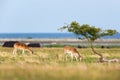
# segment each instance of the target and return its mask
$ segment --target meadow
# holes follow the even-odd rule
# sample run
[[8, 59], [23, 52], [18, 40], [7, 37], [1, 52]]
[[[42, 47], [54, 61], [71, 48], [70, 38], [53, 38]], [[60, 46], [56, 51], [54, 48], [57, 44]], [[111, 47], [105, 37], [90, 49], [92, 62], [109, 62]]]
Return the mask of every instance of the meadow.
[[[18, 51], [18, 54], [14, 55], [12, 54], [13, 48], [0, 47], [0, 80], [119, 80], [120, 78], [120, 63], [99, 63], [97, 62], [98, 58], [98, 56], [92, 53], [91, 49], [89, 48], [81, 48], [77, 49], [83, 57], [83, 60], [80, 62], [75, 61], [75, 60], [71, 62], [69, 57], [69, 61], [65, 61], [65, 58], [63, 52], [63, 48], [61, 47], [56, 47], [48, 48], [50, 47], [36, 48], [31, 48], [34, 52], [34, 54], [29, 54], [31, 53], [26, 52], [26, 54], [21, 54], [21, 51]], [[109, 59], [116, 58], [120, 58], [120, 48], [105, 48], [103, 49], [99, 48], [95, 48], [96, 50], [97, 51], [102, 53], [105, 58]]]

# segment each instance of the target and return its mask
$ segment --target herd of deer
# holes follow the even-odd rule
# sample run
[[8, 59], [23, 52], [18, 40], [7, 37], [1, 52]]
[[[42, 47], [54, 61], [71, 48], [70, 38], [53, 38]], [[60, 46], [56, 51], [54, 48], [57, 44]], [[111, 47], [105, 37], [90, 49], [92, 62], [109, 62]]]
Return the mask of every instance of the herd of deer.
[[[83, 58], [79, 53], [76, 48], [74, 48], [70, 46], [66, 46], [64, 47], [64, 51], [66, 62], [69, 55], [71, 58], [71, 60], [72, 62], [74, 57], [76, 60], [77, 61], [81, 61]], [[26, 44], [22, 43], [15, 43], [14, 45], [13, 54], [16, 54], [17, 52], [17, 50], [22, 50], [22, 54], [24, 54], [25, 51], [27, 51], [31, 53], [32, 55], [33, 53], [33, 52]], [[120, 62], [120, 60], [118, 59], [113, 59], [109, 60], [102, 58], [100, 58], [99, 61], [102, 62]]]
[[[71, 61], [72, 61], [74, 57], [76, 60], [77, 61], [81, 61], [82, 59], [82, 57], [77, 50], [77, 49], [74, 48], [70, 46], [65, 46], [64, 49], [64, 53], [66, 56], [66, 62], [69, 55], [70, 57], [71, 55]], [[33, 53], [33, 52], [26, 44], [22, 43], [15, 43], [14, 45], [13, 54], [16, 54], [17, 52], [17, 50], [22, 50], [22, 54], [24, 54], [25, 51], [27, 51], [31, 53], [32, 55]]]

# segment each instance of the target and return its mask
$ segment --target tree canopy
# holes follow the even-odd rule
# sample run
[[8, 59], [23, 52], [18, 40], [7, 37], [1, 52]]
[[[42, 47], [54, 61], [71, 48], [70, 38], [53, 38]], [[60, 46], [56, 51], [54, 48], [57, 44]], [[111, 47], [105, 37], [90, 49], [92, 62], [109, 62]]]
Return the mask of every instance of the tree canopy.
[[86, 38], [89, 39], [89, 40], [94, 42], [95, 40], [104, 36], [110, 36], [114, 34], [116, 34], [117, 31], [115, 30], [110, 29], [106, 30], [101, 30], [103, 29], [93, 26], [91, 26], [87, 24], [80, 25], [78, 22], [74, 21], [69, 24], [71, 25], [67, 25], [60, 28], [60, 30], [68, 29], [67, 30], [68, 32], [72, 32], [77, 35], [81, 35]]

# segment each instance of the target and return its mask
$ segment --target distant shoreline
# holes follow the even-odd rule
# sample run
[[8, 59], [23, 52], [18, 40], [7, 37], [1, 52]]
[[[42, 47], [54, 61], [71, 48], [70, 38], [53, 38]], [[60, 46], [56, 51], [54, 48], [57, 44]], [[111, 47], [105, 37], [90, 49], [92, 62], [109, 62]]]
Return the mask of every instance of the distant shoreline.
[[[48, 41], [52, 42], [53, 41], [59, 41], [57, 42], [61, 41], [59, 42], [64, 41], [70, 41], [71, 43], [71, 41], [75, 42], [79, 42], [83, 41], [83, 42], [88, 40], [84, 39], [75, 39], [69, 38], [65, 38], [61, 39], [63, 38], [59, 39], [50, 39], [52, 38], [48, 39], [50, 38], [46, 39], [47, 38], [43, 39], [38, 39], [40, 38], [36, 39], [38, 38], [33, 39], [21, 38], [3, 38], [5, 39], [0, 38], [0, 42], [9, 41], [26, 41], [24, 42], [29, 41], [27, 42], [31, 41], [30, 42], [34, 41], [32, 42], [37, 41], [43, 42], [46, 41], [50, 42]], [[94, 42], [101, 42], [101, 41], [105, 42], [103, 41], [108, 42], [117, 42], [115, 41], [120, 42], [120, 39], [98, 39]]]
[[[5, 38], [7, 39], [0, 39], [0, 44], [2, 45], [4, 42], [9, 41], [17, 41], [25, 43], [39, 43], [43, 45], [52, 44], [61, 44], [70, 45], [68, 44], [75, 45], [88, 45], [88, 41], [84, 39], [85, 40], [79, 39], [20, 39], [22, 38], [14, 39], [9, 39]], [[120, 39], [99, 39], [95, 41], [94, 45], [116, 45], [120, 46]]]

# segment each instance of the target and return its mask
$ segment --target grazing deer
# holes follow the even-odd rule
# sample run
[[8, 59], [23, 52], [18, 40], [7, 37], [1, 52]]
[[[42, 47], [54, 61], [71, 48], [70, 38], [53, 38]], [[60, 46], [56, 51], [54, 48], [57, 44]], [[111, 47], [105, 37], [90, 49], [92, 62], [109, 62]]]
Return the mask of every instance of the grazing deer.
[[71, 61], [73, 61], [74, 56], [77, 62], [78, 60], [81, 61], [82, 59], [82, 57], [77, 50], [77, 49], [74, 48], [70, 46], [66, 46], [64, 47], [64, 51], [66, 58], [66, 62], [67, 60], [68, 55], [72, 56], [71, 57]]
[[28, 51], [33, 54], [33, 51], [30, 49], [29, 48], [26, 44], [22, 43], [15, 43], [14, 46], [13, 54], [16, 54], [17, 50], [22, 50], [22, 54], [24, 54], [25, 51]]

